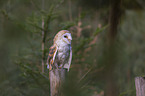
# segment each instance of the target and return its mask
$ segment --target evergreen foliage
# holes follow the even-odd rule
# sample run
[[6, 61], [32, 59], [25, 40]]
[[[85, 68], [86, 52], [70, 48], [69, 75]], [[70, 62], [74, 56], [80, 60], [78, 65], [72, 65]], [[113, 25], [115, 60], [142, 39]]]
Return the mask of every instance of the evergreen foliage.
[[[22, 0], [1, 0], [0, 3], [0, 59], [1, 63], [0, 72], [0, 96], [48, 96], [49, 92], [49, 72], [46, 67], [46, 62], [44, 68], [44, 73], [42, 73], [42, 56], [44, 53], [44, 61], [45, 63], [48, 55], [49, 48], [52, 44], [54, 35], [60, 30], [64, 29], [71, 30], [73, 39], [72, 44], [73, 56], [71, 69], [67, 76], [66, 84], [63, 87], [63, 91], [65, 96], [104, 96], [104, 92], [106, 84], [106, 69], [110, 67], [106, 64], [110, 58], [106, 50], [107, 46], [105, 43], [109, 25], [108, 23], [109, 9], [110, 3], [106, 0], [96, 0], [98, 6], [95, 6], [93, 0], [89, 1], [85, 0]], [[144, 7], [141, 5], [145, 3], [143, 0], [133, 1], [131, 5], [128, 0], [123, 3], [122, 9], [123, 13], [120, 24], [118, 27], [117, 39], [113, 47], [116, 53], [115, 55], [110, 55], [116, 58], [115, 65], [115, 70], [113, 70], [117, 84], [119, 92], [119, 96], [135, 96], [135, 90], [134, 79], [136, 76], [140, 76], [145, 75], [145, 55], [144, 57], [145, 42], [144, 38], [145, 34], [144, 28], [145, 24], [145, 14]], [[44, 50], [40, 49], [43, 41], [45, 42]], [[44, 18], [44, 29], [42, 26], [42, 21]], [[42, 38], [42, 31], [44, 31], [44, 38]], [[90, 4], [87, 7], [86, 4]]]

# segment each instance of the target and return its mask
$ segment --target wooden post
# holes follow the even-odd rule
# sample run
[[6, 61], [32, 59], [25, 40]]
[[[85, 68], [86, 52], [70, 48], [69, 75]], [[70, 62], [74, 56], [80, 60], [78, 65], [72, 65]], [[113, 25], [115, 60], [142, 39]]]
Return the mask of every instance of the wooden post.
[[50, 96], [64, 96], [61, 94], [63, 94], [61, 90], [62, 88], [62, 86], [65, 80], [65, 76], [67, 69], [62, 69], [64, 68], [60, 69], [54, 69], [49, 72], [50, 82]]
[[136, 96], [145, 96], [145, 77], [136, 77], [135, 80], [136, 92]]

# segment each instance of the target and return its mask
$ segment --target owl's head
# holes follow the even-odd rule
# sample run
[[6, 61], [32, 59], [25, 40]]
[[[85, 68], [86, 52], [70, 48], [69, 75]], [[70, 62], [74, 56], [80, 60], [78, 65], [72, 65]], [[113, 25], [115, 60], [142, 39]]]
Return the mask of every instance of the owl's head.
[[62, 44], [60, 43], [67, 44], [71, 44], [72, 37], [70, 32], [67, 30], [62, 30], [58, 32], [54, 38], [54, 43], [56, 43], [59, 44], [57, 43]]

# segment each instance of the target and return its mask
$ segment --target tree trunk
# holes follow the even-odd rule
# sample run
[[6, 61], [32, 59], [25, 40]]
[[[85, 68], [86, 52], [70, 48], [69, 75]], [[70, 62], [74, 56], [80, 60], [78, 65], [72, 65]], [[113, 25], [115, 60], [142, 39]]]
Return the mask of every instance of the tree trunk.
[[121, 14], [121, 0], [110, 0], [110, 5], [111, 3], [110, 7], [109, 26], [109, 30], [107, 35], [106, 46], [107, 44], [106, 51], [106, 63], [105, 61], [106, 65], [105, 69], [106, 73], [106, 81], [105, 96], [118, 96], [118, 89], [116, 75], [114, 69], [115, 71], [115, 67], [117, 62], [119, 58], [117, 58], [118, 56], [117, 57], [118, 53], [118, 49], [116, 47], [117, 36], [118, 32], [117, 29], [118, 31], [118, 26], [120, 22]]
[[136, 96], [145, 96], [145, 77], [136, 77], [135, 80], [136, 92]]
[[50, 82], [50, 96], [63, 96], [63, 94], [61, 90], [62, 88], [62, 86], [65, 80], [65, 75], [67, 70], [65, 69], [54, 69], [49, 72]]

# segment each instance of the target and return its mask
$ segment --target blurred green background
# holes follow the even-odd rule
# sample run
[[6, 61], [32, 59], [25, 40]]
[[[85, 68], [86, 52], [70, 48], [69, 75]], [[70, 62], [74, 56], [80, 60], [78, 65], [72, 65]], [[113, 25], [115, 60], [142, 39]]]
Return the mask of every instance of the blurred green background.
[[[122, 16], [118, 17], [119, 23], [115, 25], [117, 25], [117, 29], [114, 41], [109, 41], [113, 36], [109, 38], [109, 30], [112, 22], [110, 21], [112, 14], [110, 11], [114, 4], [115, 0], [46, 0], [1, 0], [0, 3], [0, 96], [49, 96], [49, 72], [46, 68], [46, 62], [44, 68], [44, 73], [42, 73], [42, 67], [41, 62], [43, 53], [45, 63], [48, 55], [49, 48], [53, 43], [53, 38], [58, 31], [63, 29], [70, 30], [72, 33], [73, 40], [72, 43], [73, 54], [72, 65], [69, 73], [68, 74], [66, 84], [64, 88], [64, 92], [65, 96], [134, 96], [136, 95], [134, 79], [137, 76], [141, 76], [145, 75], [145, 29], [144, 31], [145, 23], [145, 0], [119, 0], [120, 9], [119, 13]], [[44, 51], [41, 50], [42, 38], [42, 30], [46, 33], [45, 43], [45, 47]], [[109, 43], [112, 47], [108, 47], [108, 42], [116, 42], [114, 43]], [[44, 28], [42, 28], [42, 20], [44, 20]], [[106, 93], [109, 90], [114, 93]], [[114, 13], [118, 15], [118, 12]]]

